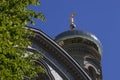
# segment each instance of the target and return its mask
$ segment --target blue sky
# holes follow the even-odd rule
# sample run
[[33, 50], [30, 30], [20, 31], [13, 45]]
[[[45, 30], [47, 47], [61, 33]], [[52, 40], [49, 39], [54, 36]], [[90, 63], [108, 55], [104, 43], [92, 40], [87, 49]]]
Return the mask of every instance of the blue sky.
[[37, 12], [43, 12], [46, 17], [47, 21], [45, 22], [41, 22], [40, 20], [36, 20], [35, 25], [32, 26], [35, 28], [36, 28], [40, 29], [51, 37], [53, 38], [58, 34], [64, 31], [69, 30], [69, 25], [70, 25], [69, 21], [69, 17], [72, 12], [75, 12], [76, 14], [75, 19], [75, 23], [78, 29], [90, 32], [96, 35], [100, 40], [103, 46], [102, 64], [103, 76], [103, 80], [119, 80], [120, 64], [120, 24], [120, 1], [118, 0], [41, 0], [41, 4], [40, 6], [32, 7], [33, 6], [29, 7], [33, 9]]

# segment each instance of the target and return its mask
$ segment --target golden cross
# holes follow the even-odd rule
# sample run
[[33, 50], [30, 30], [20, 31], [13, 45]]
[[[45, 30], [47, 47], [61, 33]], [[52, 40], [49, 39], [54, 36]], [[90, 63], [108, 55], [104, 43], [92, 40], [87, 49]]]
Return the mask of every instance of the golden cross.
[[70, 24], [71, 22], [70, 29], [72, 30], [77, 27], [76, 26], [74, 23], [74, 19], [75, 13], [72, 13], [70, 16]]
[[70, 16], [70, 21], [73, 25], [74, 23], [74, 19], [75, 13], [72, 13]]

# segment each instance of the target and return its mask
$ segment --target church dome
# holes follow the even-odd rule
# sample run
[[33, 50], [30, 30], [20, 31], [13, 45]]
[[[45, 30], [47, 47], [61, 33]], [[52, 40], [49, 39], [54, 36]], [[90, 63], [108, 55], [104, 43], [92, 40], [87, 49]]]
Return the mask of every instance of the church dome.
[[[64, 44], [66, 43], [70, 44], [75, 42], [76, 43], [81, 42], [79, 43], [83, 42], [87, 44], [92, 46], [99, 51], [100, 55], [101, 55], [102, 52], [100, 51], [102, 51], [101, 44], [99, 40], [96, 36], [91, 33], [85, 31], [73, 29], [71, 30], [70, 30], [63, 32], [59, 34], [55, 37], [55, 41], [59, 44], [63, 43], [62, 44], [62, 45], [66, 45]], [[69, 40], [73, 40], [73, 42], [69, 42]]]

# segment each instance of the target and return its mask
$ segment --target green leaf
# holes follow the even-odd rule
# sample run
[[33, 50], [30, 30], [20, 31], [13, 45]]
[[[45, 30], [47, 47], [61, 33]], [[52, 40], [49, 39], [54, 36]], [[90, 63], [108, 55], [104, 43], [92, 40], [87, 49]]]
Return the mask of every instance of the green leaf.
[[41, 19], [43, 22], [45, 19], [44, 15], [40, 12], [41, 13], [37, 13], [32, 10], [28, 10], [26, 7], [30, 5], [37, 5], [40, 3], [39, 0], [0, 0], [0, 80], [24, 80], [24, 76], [27, 76], [31, 78], [38, 75], [37, 74], [38, 72], [43, 73], [44, 71], [44, 69], [42, 67], [38, 66], [34, 66], [35, 64], [34, 60], [40, 58], [38, 54], [34, 53], [36, 54], [30, 55], [28, 51], [27, 54], [29, 54], [29, 56], [25, 57], [26, 51], [25, 49], [29, 46], [31, 46], [31, 42], [30, 41], [26, 36], [30, 35], [31, 36], [34, 34], [25, 28], [26, 24], [30, 23], [34, 24], [34, 20], [31, 20], [35, 18], [37, 19]]

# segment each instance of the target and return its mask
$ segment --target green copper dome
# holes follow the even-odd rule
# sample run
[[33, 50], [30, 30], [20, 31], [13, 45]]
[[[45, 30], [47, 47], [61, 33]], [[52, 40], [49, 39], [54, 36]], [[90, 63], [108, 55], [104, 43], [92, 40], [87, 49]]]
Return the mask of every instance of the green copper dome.
[[66, 39], [79, 38], [84, 39], [93, 43], [94, 45], [95, 43], [95, 47], [96, 45], [98, 52], [99, 50], [100, 56], [102, 52], [101, 44], [98, 38], [94, 35], [88, 32], [80, 30], [78, 30], [72, 29], [74, 30], [69, 30], [61, 33], [55, 37], [55, 41], [58, 43], [61, 41], [68, 40]]

